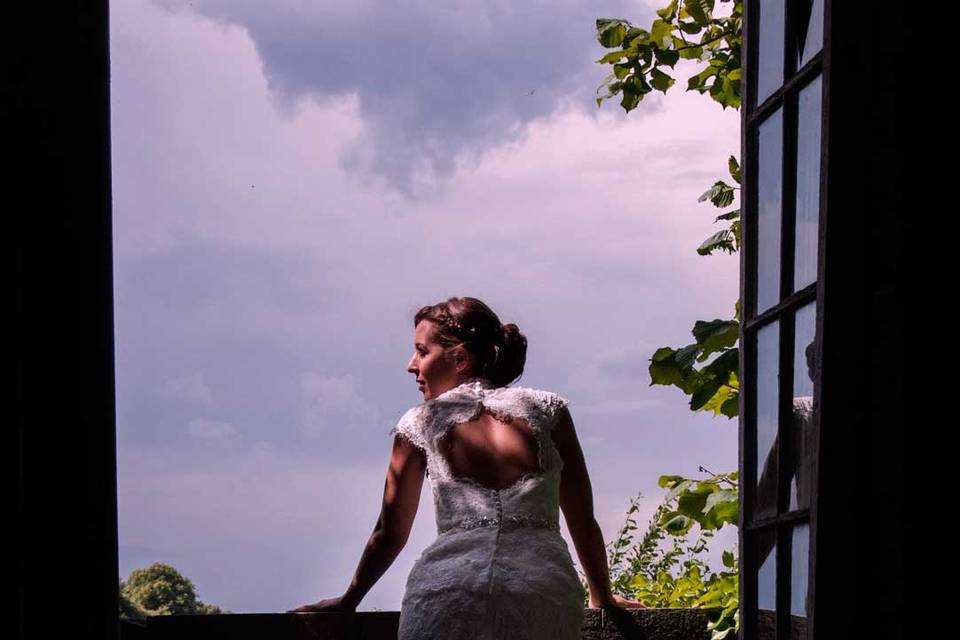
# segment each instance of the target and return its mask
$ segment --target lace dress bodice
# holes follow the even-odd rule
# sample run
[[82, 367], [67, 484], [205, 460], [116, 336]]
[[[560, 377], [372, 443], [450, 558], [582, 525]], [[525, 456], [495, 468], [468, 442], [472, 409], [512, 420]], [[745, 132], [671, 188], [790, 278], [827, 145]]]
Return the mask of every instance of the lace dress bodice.
[[[563, 462], [550, 437], [560, 410], [570, 402], [553, 392], [521, 387], [497, 387], [485, 378], [474, 378], [407, 411], [389, 433], [402, 435], [426, 454], [427, 470], [434, 498], [437, 536], [416, 561], [408, 578], [401, 609], [399, 639], [518, 640], [578, 640], [583, 617], [583, 589], [559, 526], [559, 484]], [[521, 476], [505, 488], [489, 487], [470, 477], [455, 475], [442, 449], [443, 440], [455, 426], [474, 420], [485, 410], [501, 422], [523, 421], [536, 442], [538, 468]]]

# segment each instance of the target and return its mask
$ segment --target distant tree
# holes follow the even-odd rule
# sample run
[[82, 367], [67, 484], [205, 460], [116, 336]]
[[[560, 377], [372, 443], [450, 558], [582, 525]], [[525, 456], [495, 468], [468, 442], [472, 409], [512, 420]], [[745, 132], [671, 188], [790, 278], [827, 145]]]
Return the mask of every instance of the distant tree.
[[120, 580], [120, 615], [131, 618], [159, 615], [217, 614], [230, 613], [216, 606], [201, 602], [196, 589], [192, 582], [171, 566], [160, 563], [154, 563], [148, 567], [132, 571], [126, 581]]
[[128, 598], [126, 594], [125, 583], [121, 578], [119, 589], [119, 613], [121, 618], [142, 618], [146, 616], [146, 612]]

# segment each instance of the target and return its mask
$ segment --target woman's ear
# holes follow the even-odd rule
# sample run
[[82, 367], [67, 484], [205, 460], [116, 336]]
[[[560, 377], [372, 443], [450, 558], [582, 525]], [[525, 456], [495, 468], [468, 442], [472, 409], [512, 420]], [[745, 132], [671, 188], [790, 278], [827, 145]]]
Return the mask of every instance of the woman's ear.
[[462, 345], [456, 345], [452, 350], [452, 354], [454, 358], [454, 362], [455, 368], [458, 373], [463, 374], [470, 370], [472, 364], [470, 355]]

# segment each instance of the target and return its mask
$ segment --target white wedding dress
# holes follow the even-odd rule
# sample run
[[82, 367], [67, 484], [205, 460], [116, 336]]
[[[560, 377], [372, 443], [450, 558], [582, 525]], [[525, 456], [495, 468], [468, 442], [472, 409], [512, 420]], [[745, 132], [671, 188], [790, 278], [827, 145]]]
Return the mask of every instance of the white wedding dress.
[[[550, 436], [559, 410], [570, 401], [552, 392], [520, 387], [497, 387], [485, 378], [473, 378], [407, 411], [389, 433], [399, 433], [425, 452], [436, 512], [437, 538], [421, 553], [408, 576], [400, 614], [398, 640], [580, 640], [584, 612], [583, 589], [559, 526], [559, 482], [563, 462]], [[536, 439], [539, 470], [523, 474], [516, 482], [504, 489], [490, 488], [469, 477], [456, 477], [438, 445], [451, 428], [477, 418], [484, 409], [501, 421], [499, 429], [515, 419], [525, 420]]]

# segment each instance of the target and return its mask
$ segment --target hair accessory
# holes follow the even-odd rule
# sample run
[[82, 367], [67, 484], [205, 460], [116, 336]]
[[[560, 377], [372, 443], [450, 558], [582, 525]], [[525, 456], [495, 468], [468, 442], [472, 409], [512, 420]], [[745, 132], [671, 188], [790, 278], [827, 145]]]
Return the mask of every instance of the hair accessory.
[[[453, 320], [451, 316], [446, 316], [444, 323], [445, 325], [454, 329], [458, 331], [462, 331], [464, 330], [463, 326], [459, 323]], [[476, 326], [470, 326], [466, 331], [471, 334], [476, 334]]]

